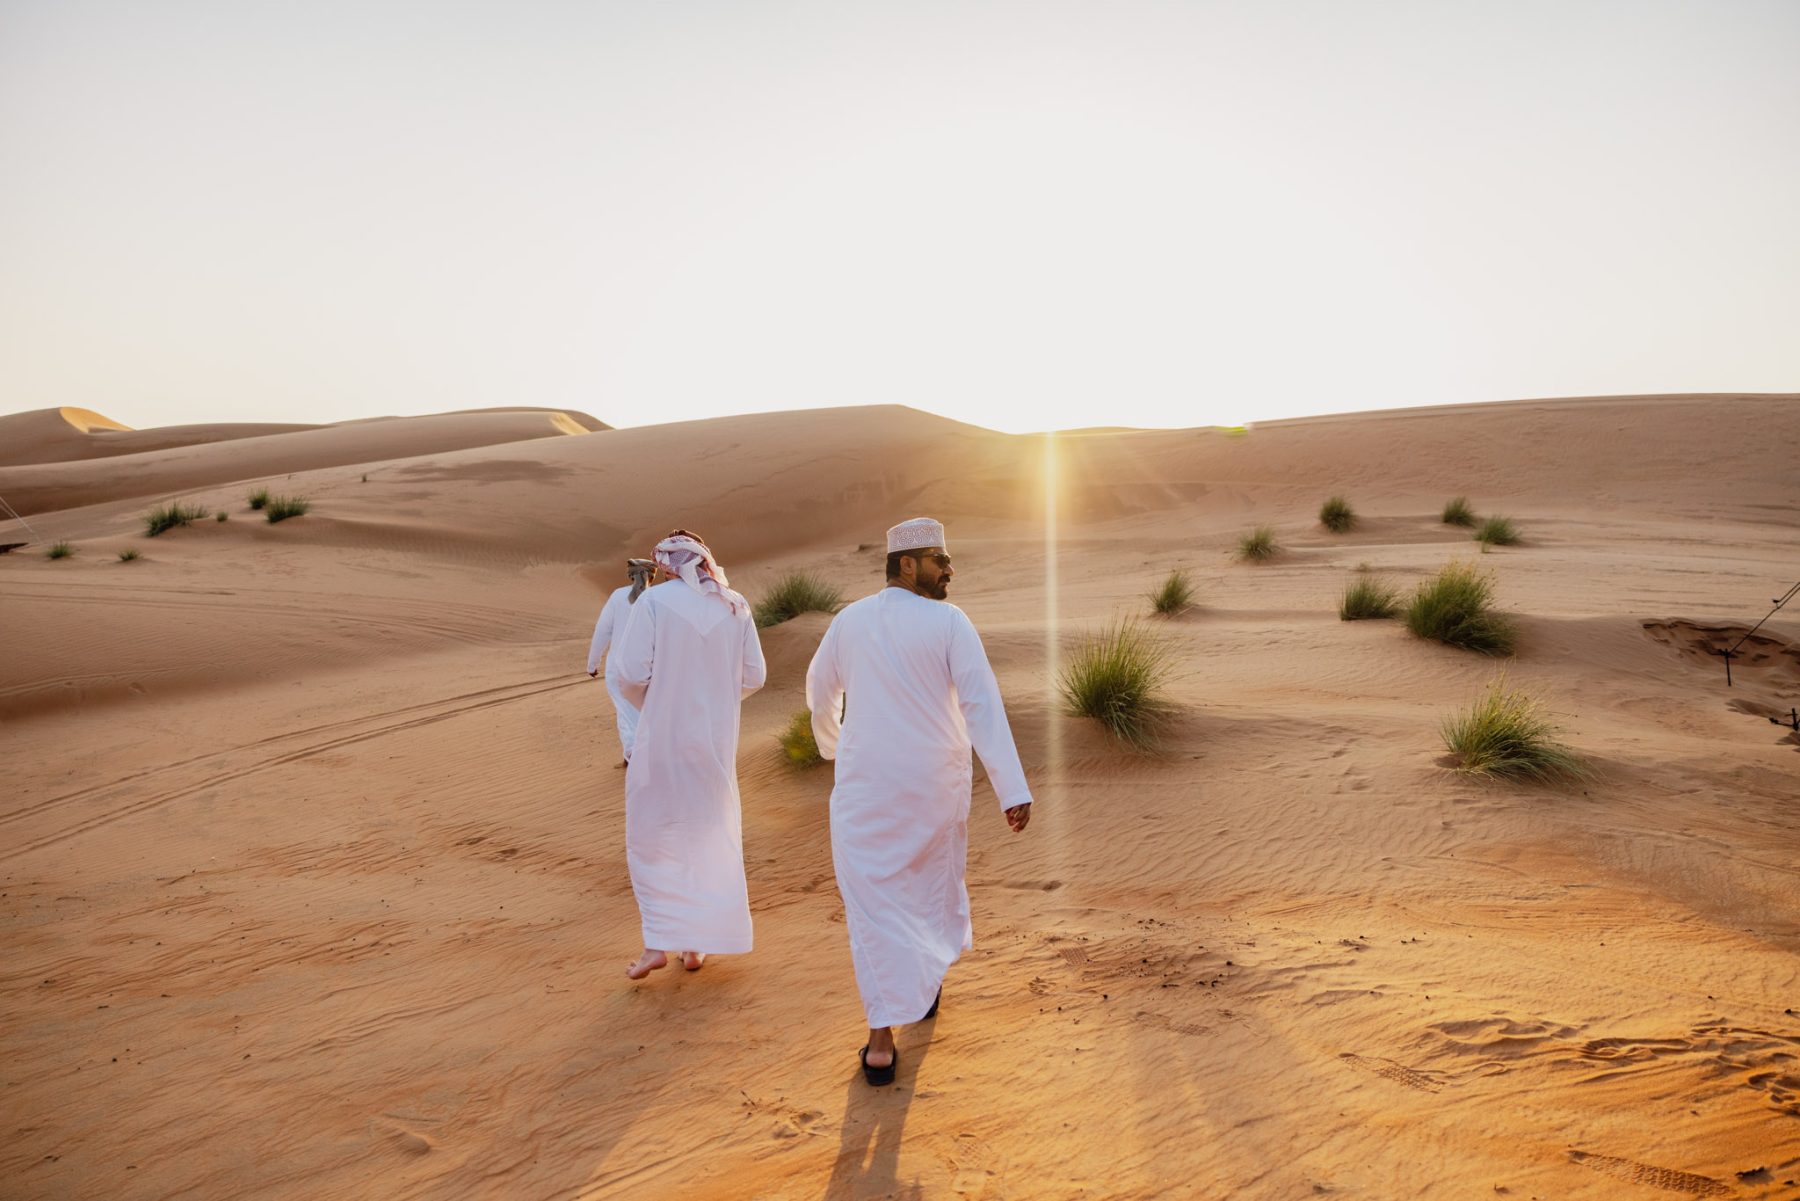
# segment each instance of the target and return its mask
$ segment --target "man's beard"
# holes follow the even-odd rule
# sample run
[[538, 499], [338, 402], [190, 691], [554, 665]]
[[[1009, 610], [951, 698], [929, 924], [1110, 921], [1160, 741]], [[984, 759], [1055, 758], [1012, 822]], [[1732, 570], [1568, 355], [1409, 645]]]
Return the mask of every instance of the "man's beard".
[[929, 599], [946, 600], [949, 581], [946, 577], [940, 576], [933, 582], [928, 584], [921, 581], [916, 585], [915, 590], [918, 594]]

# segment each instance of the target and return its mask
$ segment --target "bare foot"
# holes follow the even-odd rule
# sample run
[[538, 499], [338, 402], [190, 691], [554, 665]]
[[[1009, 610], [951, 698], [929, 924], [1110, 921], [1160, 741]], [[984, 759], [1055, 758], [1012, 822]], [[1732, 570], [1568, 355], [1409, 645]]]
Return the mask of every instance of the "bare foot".
[[705, 961], [705, 953], [685, 950], [682, 954], [682, 960], [684, 969], [691, 972], [699, 970]]
[[665, 953], [660, 950], [652, 950], [647, 948], [639, 958], [627, 968], [626, 975], [633, 980], [641, 980], [651, 972], [665, 967], [668, 961]]

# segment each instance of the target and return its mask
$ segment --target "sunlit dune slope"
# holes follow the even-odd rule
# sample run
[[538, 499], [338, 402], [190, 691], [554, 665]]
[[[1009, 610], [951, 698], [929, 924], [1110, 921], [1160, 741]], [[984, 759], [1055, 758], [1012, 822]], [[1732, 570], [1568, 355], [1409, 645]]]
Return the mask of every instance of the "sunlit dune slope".
[[520, 410], [383, 419], [322, 427], [303, 427], [256, 433], [257, 427], [177, 427], [175, 432], [152, 430], [82, 436], [142, 439], [146, 448], [131, 453], [70, 461], [42, 461], [41, 455], [23, 464], [0, 467], [0, 495], [24, 514], [139, 497], [159, 499], [224, 483], [323, 468], [590, 432], [589, 427], [600, 423], [552, 410]]

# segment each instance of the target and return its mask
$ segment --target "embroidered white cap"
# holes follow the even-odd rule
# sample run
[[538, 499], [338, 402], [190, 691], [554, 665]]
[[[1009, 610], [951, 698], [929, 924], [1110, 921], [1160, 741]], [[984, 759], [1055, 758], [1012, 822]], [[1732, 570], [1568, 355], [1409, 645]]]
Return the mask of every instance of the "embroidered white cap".
[[933, 519], [921, 517], [907, 520], [890, 528], [887, 532], [888, 553], [931, 547], [941, 547], [947, 550], [943, 524]]

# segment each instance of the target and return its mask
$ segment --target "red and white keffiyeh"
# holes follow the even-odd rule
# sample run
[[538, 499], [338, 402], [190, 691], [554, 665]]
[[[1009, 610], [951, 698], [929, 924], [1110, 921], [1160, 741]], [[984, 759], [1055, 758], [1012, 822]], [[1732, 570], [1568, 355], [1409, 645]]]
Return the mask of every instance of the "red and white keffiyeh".
[[688, 537], [680, 536], [665, 539], [655, 546], [654, 555], [656, 563], [671, 576], [677, 577], [698, 592], [719, 595], [737, 612], [747, 609], [746, 603], [740, 595], [730, 589], [728, 579], [711, 552], [703, 543]]

